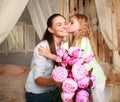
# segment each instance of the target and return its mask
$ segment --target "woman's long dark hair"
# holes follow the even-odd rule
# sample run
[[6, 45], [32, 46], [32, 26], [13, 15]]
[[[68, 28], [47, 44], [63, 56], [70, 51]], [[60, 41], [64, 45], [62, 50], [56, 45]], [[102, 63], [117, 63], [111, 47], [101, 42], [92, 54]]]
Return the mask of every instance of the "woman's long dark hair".
[[59, 14], [54, 14], [50, 16], [47, 21], [47, 28], [45, 32], [42, 40], [47, 40], [49, 44], [51, 53], [56, 54], [56, 51], [54, 41], [53, 34], [50, 32], [48, 30], [49, 27], [52, 27], [53, 23], [53, 19], [59, 16], [62, 16], [63, 18], [65, 17]]

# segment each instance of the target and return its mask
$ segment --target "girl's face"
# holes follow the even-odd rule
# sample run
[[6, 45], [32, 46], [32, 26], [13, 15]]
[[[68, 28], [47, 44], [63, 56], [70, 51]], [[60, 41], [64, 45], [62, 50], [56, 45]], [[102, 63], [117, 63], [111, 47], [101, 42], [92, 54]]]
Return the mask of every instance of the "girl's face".
[[54, 18], [52, 22], [52, 27], [49, 27], [48, 30], [53, 34], [55, 34], [52, 36], [61, 37], [63, 38], [63, 37], [68, 35], [66, 22], [65, 18], [62, 17], [62, 16], [58, 16]]
[[68, 32], [74, 34], [76, 34], [81, 28], [81, 26], [79, 22], [76, 17], [73, 16], [70, 20], [69, 24], [68, 25]]

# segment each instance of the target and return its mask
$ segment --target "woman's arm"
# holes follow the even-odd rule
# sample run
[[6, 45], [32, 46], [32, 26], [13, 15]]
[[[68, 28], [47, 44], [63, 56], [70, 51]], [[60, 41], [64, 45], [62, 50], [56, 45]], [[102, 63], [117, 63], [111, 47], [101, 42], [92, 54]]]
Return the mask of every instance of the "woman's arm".
[[35, 82], [37, 85], [44, 86], [48, 86], [55, 85], [59, 87], [62, 87], [62, 83], [58, 82], [55, 82], [53, 78], [46, 78], [40, 77], [36, 79], [35, 78]]
[[52, 79], [54, 78], [49, 78], [37, 77], [39, 78], [35, 79], [35, 83], [38, 85], [42, 86], [46, 86], [55, 85], [56, 84], [54, 80]]
[[[31, 66], [33, 71], [33, 75], [34, 81], [37, 85], [44, 86], [56, 85], [55, 84], [55, 82], [52, 77], [50, 77], [48, 76], [52, 73], [51, 72], [53, 66], [54, 65], [50, 64], [47, 63], [52, 63], [50, 60], [50, 62], [45, 58], [47, 57], [43, 57], [45, 56], [39, 54], [39, 50], [40, 46], [43, 46], [43, 48], [48, 48], [48, 44], [47, 46], [46, 42], [41, 42], [40, 44], [35, 47], [34, 51], [33, 58]], [[49, 67], [50, 69], [47, 68]], [[44, 52], [43, 54], [45, 54]], [[51, 65], [49, 66], [47, 65]]]

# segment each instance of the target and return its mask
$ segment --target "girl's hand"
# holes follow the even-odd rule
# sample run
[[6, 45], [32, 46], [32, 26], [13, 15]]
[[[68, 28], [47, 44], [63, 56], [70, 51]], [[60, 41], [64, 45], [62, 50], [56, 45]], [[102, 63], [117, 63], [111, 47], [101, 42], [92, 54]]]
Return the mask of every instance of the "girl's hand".
[[56, 58], [56, 55], [52, 54], [49, 49], [50, 48], [46, 48], [42, 46], [37, 50], [39, 51], [39, 55], [41, 55], [53, 60], [57, 59]]
[[38, 48], [39, 52], [39, 56], [40, 55], [44, 56], [48, 58], [51, 53], [49, 49], [50, 48], [46, 48], [42, 46], [40, 46], [39, 50]]

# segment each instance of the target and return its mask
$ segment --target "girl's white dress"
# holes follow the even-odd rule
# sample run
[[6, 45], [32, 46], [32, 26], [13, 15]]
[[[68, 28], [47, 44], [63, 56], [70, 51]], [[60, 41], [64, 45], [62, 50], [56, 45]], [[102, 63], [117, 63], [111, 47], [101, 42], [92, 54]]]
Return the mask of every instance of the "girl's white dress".
[[[105, 102], [104, 94], [104, 90], [105, 86], [106, 77], [104, 73], [102, 68], [96, 60], [95, 57], [90, 63], [86, 64], [86, 66], [87, 70], [91, 70], [89, 69], [93, 68], [92, 75], [95, 75], [96, 77], [96, 87], [94, 91], [92, 92], [93, 102]], [[83, 56], [86, 57], [92, 55], [93, 55], [93, 53], [90, 43], [89, 39], [87, 37], [83, 37], [79, 45], [79, 41], [76, 40], [75, 47], [76, 47], [80, 48], [83, 53]]]

